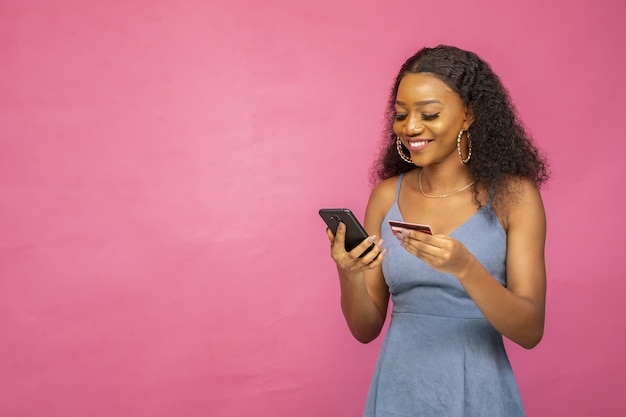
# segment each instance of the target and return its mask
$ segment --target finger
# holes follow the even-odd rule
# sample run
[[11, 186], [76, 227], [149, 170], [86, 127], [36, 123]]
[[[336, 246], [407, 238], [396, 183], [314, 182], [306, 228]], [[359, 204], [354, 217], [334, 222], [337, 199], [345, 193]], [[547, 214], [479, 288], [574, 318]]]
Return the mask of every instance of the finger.
[[429, 255], [433, 247], [426, 243], [414, 238], [407, 236], [402, 242], [402, 246], [409, 252], [418, 257], [422, 259]]
[[427, 246], [434, 248], [441, 248], [445, 247], [448, 237], [445, 235], [432, 235], [422, 232], [416, 231], [412, 231], [407, 235], [413, 245], [417, 248], [421, 250], [428, 250]]
[[375, 259], [370, 263], [370, 267], [372, 267], [373, 268], [381, 265], [386, 255], [388, 250], [387, 249], [383, 249]]
[[[442, 247], [433, 245], [437, 239], [431, 240], [429, 235], [423, 241], [415, 239], [408, 238], [403, 241], [402, 246], [409, 252], [413, 254], [428, 264], [433, 267], [440, 264], [445, 261], [446, 255], [449, 251]], [[440, 241], [435, 243], [441, 243]]]
[[335, 240], [335, 236], [330, 229], [331, 228], [326, 228], [326, 233], [331, 243], [331, 245], [333, 244]]
[[339, 247], [344, 248], [345, 242], [345, 238], [346, 228], [343, 222], [339, 222], [334, 237], [334, 244], [337, 244]]
[[355, 247], [350, 253], [351, 256], [355, 256], [355, 259], [361, 257], [371, 246], [372, 248], [370, 251], [374, 250], [376, 246], [375, 244], [377, 237], [376, 235], [372, 235], [363, 240], [360, 244]]
[[368, 254], [364, 259], [364, 262], [367, 262], [368, 269], [373, 269], [381, 265], [384, 258], [387, 252], [387, 249], [383, 249], [377, 246], [375, 249], [375, 253]]
[[406, 237], [408, 236], [408, 230], [399, 228], [393, 232], [393, 234], [397, 239], [401, 241]]
[[427, 239], [432, 237], [432, 235], [423, 232], [411, 230], [407, 230], [406, 235], [412, 238], [413, 239], [420, 241], [426, 241]]

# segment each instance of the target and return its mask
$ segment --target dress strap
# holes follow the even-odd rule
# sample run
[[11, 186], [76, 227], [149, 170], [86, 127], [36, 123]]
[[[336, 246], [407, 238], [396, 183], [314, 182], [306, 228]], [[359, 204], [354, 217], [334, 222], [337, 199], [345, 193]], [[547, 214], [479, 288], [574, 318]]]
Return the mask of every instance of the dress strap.
[[401, 173], [398, 178], [396, 190], [395, 201], [396, 204], [398, 204], [399, 194], [404, 173]]
[[488, 200], [486, 206], [490, 209], [492, 209], [492, 203], [494, 199], [496, 192], [497, 188], [497, 184], [494, 184], [491, 188], [489, 192], [489, 195]]

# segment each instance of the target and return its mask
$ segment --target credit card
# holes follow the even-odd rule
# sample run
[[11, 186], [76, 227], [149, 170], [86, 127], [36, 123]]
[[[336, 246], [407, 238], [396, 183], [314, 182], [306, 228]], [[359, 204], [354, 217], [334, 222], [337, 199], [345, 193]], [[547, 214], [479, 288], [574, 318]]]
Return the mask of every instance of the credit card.
[[433, 234], [430, 226], [422, 224], [411, 223], [398, 221], [391, 221], [390, 219], [389, 224], [393, 233], [395, 234], [402, 229], [407, 230], [414, 230], [429, 234]]

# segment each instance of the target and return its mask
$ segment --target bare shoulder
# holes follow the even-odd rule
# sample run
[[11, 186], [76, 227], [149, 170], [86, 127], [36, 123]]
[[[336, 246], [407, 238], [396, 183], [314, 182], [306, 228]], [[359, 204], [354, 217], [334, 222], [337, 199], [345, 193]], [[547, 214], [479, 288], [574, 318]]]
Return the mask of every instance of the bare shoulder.
[[387, 212], [395, 200], [395, 198], [399, 177], [393, 177], [382, 181], [373, 188], [369, 200], [368, 207], [372, 207], [372, 209], [378, 209]]
[[397, 176], [382, 181], [376, 185], [373, 189], [371, 193], [372, 197], [384, 199], [393, 201], [396, 193], [399, 177]]
[[545, 211], [540, 191], [537, 187], [534, 182], [526, 178], [517, 177], [508, 179], [506, 184], [507, 192], [507, 196], [506, 201], [503, 207], [507, 225], [507, 229], [517, 227], [515, 225], [533, 223], [540, 227], [545, 227]]

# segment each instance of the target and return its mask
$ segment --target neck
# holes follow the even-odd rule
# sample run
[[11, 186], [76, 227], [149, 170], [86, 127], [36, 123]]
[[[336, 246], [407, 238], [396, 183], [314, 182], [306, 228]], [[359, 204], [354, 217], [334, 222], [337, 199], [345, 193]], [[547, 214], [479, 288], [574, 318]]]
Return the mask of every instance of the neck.
[[464, 191], [472, 186], [474, 182], [471, 177], [468, 169], [441, 170], [430, 168], [422, 168], [418, 175], [419, 186], [422, 193], [425, 197], [444, 197]]

